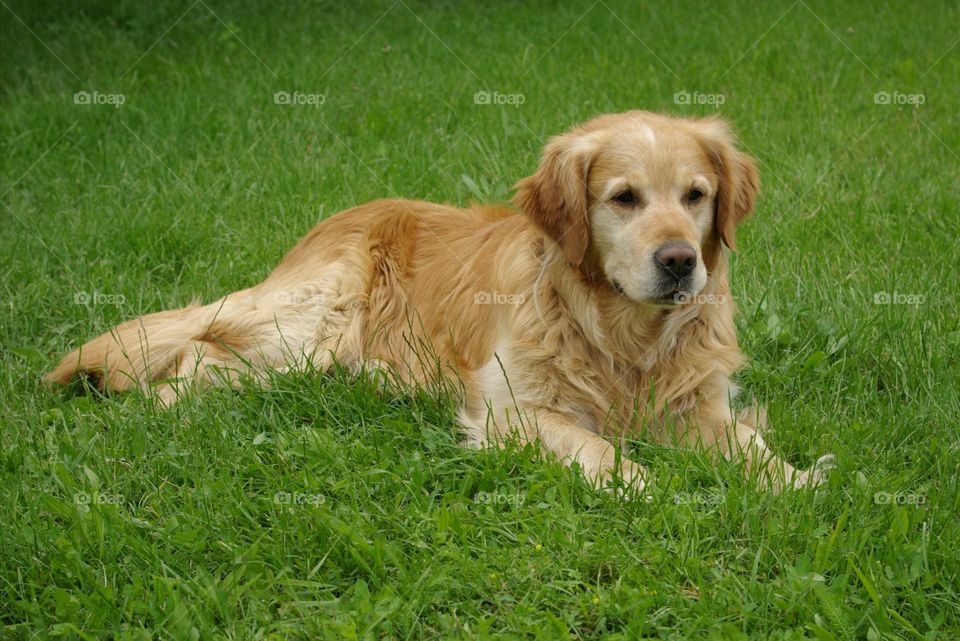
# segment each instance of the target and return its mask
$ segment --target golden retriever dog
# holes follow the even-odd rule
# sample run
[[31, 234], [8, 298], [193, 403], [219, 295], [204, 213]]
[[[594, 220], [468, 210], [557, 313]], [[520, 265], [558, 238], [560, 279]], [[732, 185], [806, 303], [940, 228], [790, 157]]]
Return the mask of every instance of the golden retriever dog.
[[472, 445], [500, 445], [508, 439], [536, 442], [568, 464], [575, 462], [594, 484], [641, 487], [648, 481], [645, 468], [619, 455], [616, 442], [644, 431], [663, 441], [699, 447], [742, 463], [745, 470], [773, 489], [819, 483], [832, 462], [825, 456], [808, 470], [798, 470], [768, 450], [759, 432], [760, 411], [748, 410], [736, 417], [730, 403], [737, 393], [731, 378], [744, 361], [737, 341], [726, 251], [735, 247], [735, 227], [753, 211], [759, 179], [753, 158], [738, 150], [728, 126], [720, 118], [686, 119], [635, 111], [599, 117], [549, 141], [536, 172], [516, 184], [515, 209], [477, 205], [466, 209], [418, 201], [381, 200], [343, 211], [318, 224], [262, 283], [208, 304], [150, 314], [124, 323], [67, 355], [47, 379], [64, 385], [83, 372], [107, 392], [138, 388], [166, 405], [212, 384], [229, 384], [274, 369], [313, 367], [326, 371], [336, 362], [355, 369], [383, 368], [406, 383], [429, 384], [438, 374], [460, 390], [459, 422]]

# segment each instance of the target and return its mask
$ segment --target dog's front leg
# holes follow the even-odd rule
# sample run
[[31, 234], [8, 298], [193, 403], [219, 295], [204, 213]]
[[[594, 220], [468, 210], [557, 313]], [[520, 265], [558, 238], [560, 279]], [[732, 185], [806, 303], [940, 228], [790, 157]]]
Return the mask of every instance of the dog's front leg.
[[537, 436], [545, 448], [554, 453], [567, 465], [575, 462], [579, 464], [584, 474], [595, 486], [604, 487], [616, 476], [620, 477], [626, 486], [638, 491], [643, 489], [647, 476], [647, 469], [623, 457], [618, 457], [616, 450], [611, 443], [593, 431], [577, 425], [575, 421], [565, 415], [549, 410], [542, 410], [535, 413]]
[[720, 454], [729, 460], [743, 464], [745, 473], [751, 477], [755, 477], [760, 484], [777, 492], [786, 487], [801, 487], [818, 485], [824, 481], [828, 472], [833, 466], [833, 455], [822, 456], [809, 470], [799, 470], [772, 452], [762, 437], [761, 432], [765, 418], [755, 410], [742, 413], [738, 418], [734, 418], [725, 399], [717, 399], [703, 402], [695, 413], [696, 417], [688, 426], [685, 436], [688, 443]]

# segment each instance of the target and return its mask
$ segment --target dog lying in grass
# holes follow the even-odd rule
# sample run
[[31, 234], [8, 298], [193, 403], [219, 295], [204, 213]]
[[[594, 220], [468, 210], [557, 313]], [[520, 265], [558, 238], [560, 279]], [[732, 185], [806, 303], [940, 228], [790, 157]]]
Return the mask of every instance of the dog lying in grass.
[[508, 439], [536, 440], [566, 463], [577, 462], [586, 476], [599, 485], [615, 480], [640, 489], [647, 482], [645, 468], [616, 454], [613, 441], [644, 429], [662, 439], [702, 448], [744, 463], [743, 468], [774, 488], [821, 483], [831, 459], [823, 456], [810, 470], [798, 470], [768, 450], [760, 434], [758, 412], [750, 409], [736, 418], [730, 404], [737, 391], [730, 378], [744, 361], [737, 343], [725, 248], [735, 248], [735, 227], [753, 211], [759, 178], [753, 159], [737, 149], [729, 127], [719, 118], [685, 119], [634, 111], [601, 116], [550, 141], [534, 174], [518, 182], [515, 203], [521, 212], [498, 206], [454, 207], [418, 201], [380, 200], [341, 212], [317, 225], [262, 283], [208, 304], [149, 314], [122, 324], [67, 355], [47, 379], [64, 385], [83, 372], [107, 392], [138, 388], [167, 405], [213, 384], [237, 384], [241, 377], [283, 368], [384, 367], [406, 383], [425, 384], [438, 374], [462, 389], [458, 419], [472, 445], [497, 445]]

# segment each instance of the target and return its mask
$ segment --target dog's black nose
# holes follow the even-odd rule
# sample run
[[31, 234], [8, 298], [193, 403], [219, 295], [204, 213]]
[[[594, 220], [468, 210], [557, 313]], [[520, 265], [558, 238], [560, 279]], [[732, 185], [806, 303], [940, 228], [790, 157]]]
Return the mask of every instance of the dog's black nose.
[[654, 257], [659, 268], [678, 279], [689, 276], [697, 265], [696, 251], [688, 242], [673, 242], [662, 246], [655, 252]]

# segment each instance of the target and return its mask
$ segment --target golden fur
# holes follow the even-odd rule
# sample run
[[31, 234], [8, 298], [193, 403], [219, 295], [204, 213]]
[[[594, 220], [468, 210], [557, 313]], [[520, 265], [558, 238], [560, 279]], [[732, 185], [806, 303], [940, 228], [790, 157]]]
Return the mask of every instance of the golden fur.
[[[463, 389], [459, 420], [472, 444], [498, 444], [506, 438], [535, 439], [565, 462], [578, 461], [587, 477], [601, 483], [616, 475], [642, 488], [646, 471], [626, 458], [618, 462], [612, 442], [645, 427], [656, 437], [702, 447], [742, 460], [775, 487], [819, 482], [828, 463], [802, 473], [769, 452], [758, 432], [756, 416], [733, 417], [729, 401], [736, 392], [730, 378], [743, 362], [736, 338], [724, 246], [734, 248], [736, 224], [753, 210], [759, 180], [753, 159], [736, 149], [729, 128], [719, 119], [688, 120], [637, 111], [603, 116], [550, 141], [536, 172], [518, 183], [515, 201], [523, 214], [501, 207], [457, 208], [417, 201], [381, 200], [344, 211], [317, 225], [262, 283], [209, 304], [150, 314], [122, 324], [67, 355], [47, 379], [64, 385], [83, 371], [107, 391], [138, 388], [167, 404], [212, 382], [235, 383], [238, 374], [312, 365], [326, 370], [335, 360], [354, 368], [383, 364], [407, 383], [427, 383], [439, 374]], [[667, 285], [654, 257], [658, 248], [682, 242], [694, 249], [696, 266], [686, 280]]]

